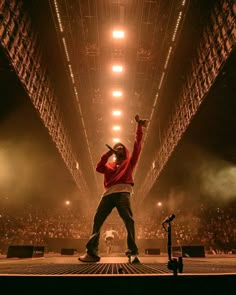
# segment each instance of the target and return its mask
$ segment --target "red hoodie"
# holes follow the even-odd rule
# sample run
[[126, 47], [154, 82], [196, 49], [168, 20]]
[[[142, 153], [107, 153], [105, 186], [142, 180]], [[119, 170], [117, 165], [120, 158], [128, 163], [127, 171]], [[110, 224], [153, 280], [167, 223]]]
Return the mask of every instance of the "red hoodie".
[[138, 123], [136, 129], [136, 134], [133, 149], [131, 156], [129, 156], [129, 152], [126, 146], [122, 144], [125, 148], [126, 152], [126, 158], [122, 162], [118, 169], [116, 166], [116, 161], [108, 162], [109, 157], [113, 154], [110, 150], [102, 155], [100, 160], [96, 166], [96, 171], [100, 173], [104, 174], [104, 188], [106, 189], [116, 184], [120, 184], [122, 183], [134, 185], [134, 182], [132, 174], [137, 163], [141, 150], [141, 145], [143, 134], [142, 127]]

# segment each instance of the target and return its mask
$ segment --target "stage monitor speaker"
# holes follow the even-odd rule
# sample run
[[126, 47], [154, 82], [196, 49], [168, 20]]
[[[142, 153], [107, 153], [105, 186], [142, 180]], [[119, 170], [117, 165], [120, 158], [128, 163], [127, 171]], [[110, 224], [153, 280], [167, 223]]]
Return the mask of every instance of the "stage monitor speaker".
[[61, 251], [61, 255], [74, 255], [75, 251], [75, 249], [71, 248], [62, 248]]
[[145, 254], [152, 255], [160, 255], [160, 249], [158, 248], [147, 248], [149, 249], [145, 249]]
[[39, 257], [43, 257], [44, 255], [44, 246], [23, 245], [22, 245], [11, 245], [8, 247], [7, 258], [28, 258]]
[[205, 253], [204, 246], [202, 245], [189, 245], [187, 246], [183, 245], [182, 247], [181, 245], [182, 251], [182, 256], [185, 257], [205, 257]]

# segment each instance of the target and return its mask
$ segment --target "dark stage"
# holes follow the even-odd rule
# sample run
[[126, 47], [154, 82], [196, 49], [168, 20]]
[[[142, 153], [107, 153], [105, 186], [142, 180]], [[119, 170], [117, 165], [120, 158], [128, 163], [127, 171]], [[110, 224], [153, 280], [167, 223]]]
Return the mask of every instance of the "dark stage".
[[13, 291], [28, 293], [32, 294], [39, 291], [44, 293], [64, 291], [68, 291], [85, 294], [105, 294], [109, 292], [108, 288], [112, 288], [115, 293], [119, 292], [133, 294], [145, 294], [145, 292], [160, 294], [159, 291], [166, 292], [166, 294], [182, 294], [183, 292], [203, 294], [218, 294], [219, 292], [233, 290], [236, 285], [236, 255], [232, 254], [222, 255], [208, 255], [204, 257], [183, 257], [183, 271], [176, 274], [168, 268], [168, 258], [167, 254], [155, 255], [144, 255], [140, 256], [141, 264], [134, 264], [128, 263], [127, 259], [123, 254], [117, 253], [112, 254], [103, 254], [100, 263], [83, 263], [78, 261], [78, 254], [71, 255], [51, 254], [45, 254], [43, 257], [22, 259], [23, 258], [6, 258], [6, 256], [1, 256], [0, 263], [0, 282], [1, 286]]

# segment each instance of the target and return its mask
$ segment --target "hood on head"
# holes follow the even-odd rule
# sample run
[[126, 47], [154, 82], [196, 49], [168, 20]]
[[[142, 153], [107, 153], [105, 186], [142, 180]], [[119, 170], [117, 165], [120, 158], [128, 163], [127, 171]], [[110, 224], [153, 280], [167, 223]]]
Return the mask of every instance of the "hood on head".
[[113, 146], [113, 149], [115, 149], [119, 146], [122, 146], [125, 150], [125, 158], [128, 158], [129, 154], [128, 148], [123, 144], [119, 142], [117, 143]]

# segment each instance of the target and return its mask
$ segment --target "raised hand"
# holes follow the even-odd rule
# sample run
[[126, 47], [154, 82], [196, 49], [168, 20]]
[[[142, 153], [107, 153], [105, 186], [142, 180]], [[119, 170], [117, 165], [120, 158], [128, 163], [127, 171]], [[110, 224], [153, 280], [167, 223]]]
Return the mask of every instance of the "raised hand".
[[138, 123], [140, 119], [138, 113], [135, 117], [135, 121]]
[[135, 121], [143, 127], [147, 127], [147, 125], [149, 121], [146, 119], [140, 119], [139, 115], [137, 114], [135, 117]]

